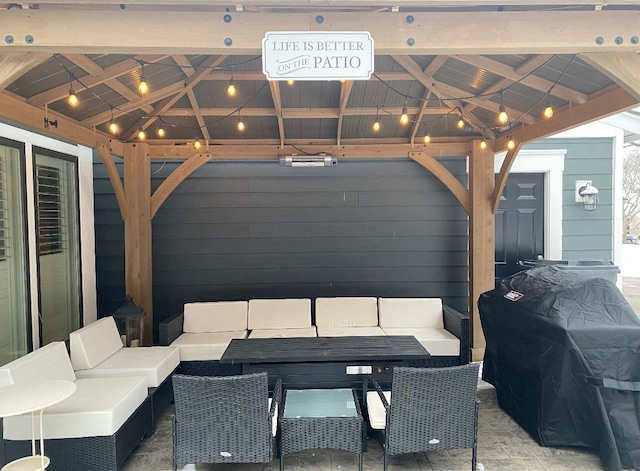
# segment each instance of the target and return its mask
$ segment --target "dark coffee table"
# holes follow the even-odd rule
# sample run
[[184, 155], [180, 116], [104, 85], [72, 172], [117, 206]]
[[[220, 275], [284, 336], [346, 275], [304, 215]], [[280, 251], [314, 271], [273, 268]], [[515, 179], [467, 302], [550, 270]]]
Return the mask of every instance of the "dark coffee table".
[[302, 389], [321, 388], [325, 389], [346, 388], [362, 388], [362, 374], [369, 374], [383, 385], [390, 386], [392, 367], [397, 366], [425, 366], [430, 354], [413, 336], [345, 336], [343, 337], [310, 337], [254, 339], [233, 339], [220, 359], [220, 363], [240, 364], [243, 374], [262, 371], [268, 371], [270, 378], [281, 377], [284, 389]]

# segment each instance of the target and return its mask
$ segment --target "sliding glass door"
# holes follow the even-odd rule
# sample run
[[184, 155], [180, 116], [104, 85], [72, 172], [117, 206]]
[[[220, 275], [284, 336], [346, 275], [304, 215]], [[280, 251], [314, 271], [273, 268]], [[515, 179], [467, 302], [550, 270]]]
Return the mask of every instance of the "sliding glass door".
[[29, 330], [28, 287], [26, 245], [25, 179], [22, 164], [24, 160], [24, 146], [0, 138], [0, 366], [28, 353], [29, 347], [28, 334]]
[[36, 215], [41, 341], [42, 345], [55, 341], [68, 339], [70, 332], [80, 327], [81, 309], [80, 268], [78, 190], [78, 175], [76, 162], [66, 159], [63, 155], [34, 148], [35, 164]]

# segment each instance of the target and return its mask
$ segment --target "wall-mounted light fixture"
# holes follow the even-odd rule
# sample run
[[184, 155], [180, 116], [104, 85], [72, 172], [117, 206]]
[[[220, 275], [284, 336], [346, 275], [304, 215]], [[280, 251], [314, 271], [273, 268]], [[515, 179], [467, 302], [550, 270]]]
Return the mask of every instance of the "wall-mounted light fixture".
[[583, 209], [586, 211], [592, 211], [596, 209], [598, 201], [598, 195], [599, 191], [594, 185], [593, 187], [592, 181], [583, 180], [585, 181], [576, 181], [576, 191], [575, 202], [583, 204]]

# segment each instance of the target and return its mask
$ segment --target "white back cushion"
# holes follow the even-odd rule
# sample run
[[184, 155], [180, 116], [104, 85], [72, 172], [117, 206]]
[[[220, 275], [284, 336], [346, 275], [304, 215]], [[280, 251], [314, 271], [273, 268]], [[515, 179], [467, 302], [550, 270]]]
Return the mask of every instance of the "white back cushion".
[[110, 316], [100, 319], [80, 329], [70, 333], [70, 339], [71, 361], [75, 370], [80, 370], [93, 368], [108, 358], [119, 350], [123, 348], [122, 341], [117, 327], [114, 318]]
[[53, 342], [5, 365], [0, 368], [0, 387], [13, 384], [45, 379], [58, 379], [62, 380], [75, 381], [76, 377], [64, 342]]
[[253, 299], [249, 300], [248, 314], [248, 327], [250, 330], [257, 329], [273, 329], [296, 328], [303, 328], [311, 326], [311, 304], [310, 299], [304, 298], [302, 299]]
[[408, 327], [431, 328], [444, 328], [442, 301], [440, 298], [379, 298], [378, 303], [379, 317], [380, 327]]
[[184, 317], [183, 332], [188, 333], [211, 332], [226, 332], [243, 330], [247, 330], [247, 313], [248, 305], [247, 301], [218, 301], [214, 302], [204, 302], [186, 303], [184, 306]]
[[316, 313], [316, 325], [319, 327], [349, 327], [360, 326], [362, 327], [378, 325], [377, 301], [376, 297], [336, 297], [332, 298], [317, 298], [315, 303]]

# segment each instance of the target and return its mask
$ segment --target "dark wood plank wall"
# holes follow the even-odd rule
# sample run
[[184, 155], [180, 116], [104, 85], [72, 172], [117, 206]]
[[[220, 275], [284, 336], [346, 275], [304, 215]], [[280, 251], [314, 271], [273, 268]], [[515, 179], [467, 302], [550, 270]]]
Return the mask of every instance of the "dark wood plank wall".
[[[468, 279], [468, 223], [466, 214], [448, 190], [431, 174], [412, 160], [387, 160], [340, 161], [337, 166], [324, 168], [285, 168], [273, 162], [215, 162], [201, 167], [175, 190], [153, 219], [153, 259], [154, 315], [156, 323], [182, 308], [184, 302], [262, 298], [341, 296], [442, 297], [445, 303], [467, 313]], [[99, 315], [106, 315], [119, 304], [124, 296], [123, 228], [111, 186], [100, 163], [95, 163], [96, 239]], [[442, 161], [461, 181], [466, 182], [466, 164], [463, 158], [447, 158]], [[178, 165], [153, 163], [153, 189]]]

